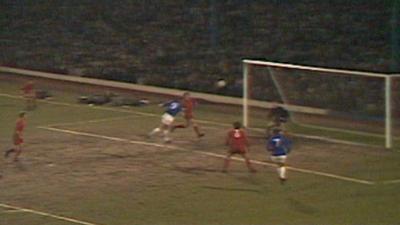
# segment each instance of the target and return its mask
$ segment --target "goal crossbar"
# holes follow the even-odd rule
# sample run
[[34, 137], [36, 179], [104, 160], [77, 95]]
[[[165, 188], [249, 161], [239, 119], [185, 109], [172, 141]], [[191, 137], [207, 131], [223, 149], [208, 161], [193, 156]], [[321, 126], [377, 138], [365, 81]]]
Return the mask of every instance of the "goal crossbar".
[[390, 76], [396, 76], [400, 77], [400, 75], [396, 74], [388, 74], [380, 73], [366, 72], [351, 70], [347, 70], [328, 68], [316, 67], [299, 65], [293, 64], [279, 63], [266, 61], [254, 60], [246, 60], [246, 59], [242, 62], [246, 64], [256, 65], [269, 66], [274, 67], [278, 67], [288, 69], [297, 69], [313, 71], [318, 72], [326, 72], [345, 75], [356, 75], [374, 77], [379, 77], [384, 78]]

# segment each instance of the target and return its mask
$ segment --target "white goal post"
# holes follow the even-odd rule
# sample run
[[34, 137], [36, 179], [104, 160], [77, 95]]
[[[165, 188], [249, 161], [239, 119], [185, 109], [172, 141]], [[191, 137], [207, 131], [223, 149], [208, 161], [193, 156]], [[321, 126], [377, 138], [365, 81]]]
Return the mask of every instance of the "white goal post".
[[[392, 80], [394, 79], [398, 80], [400, 75], [346, 70], [297, 65], [291, 64], [272, 62], [258, 60], [242, 59], [243, 79], [243, 122], [244, 126], [251, 126], [250, 109], [252, 105], [248, 103], [253, 99], [251, 94], [254, 84], [260, 85], [259, 79], [263, 76], [270, 76], [270, 82], [279, 93], [280, 103], [290, 111], [295, 111], [298, 103], [294, 103], [287, 95], [291, 86], [293, 90], [294, 83], [286, 89], [279, 86], [286, 85], [285, 82], [290, 82], [288, 79], [295, 79], [292, 77], [301, 76], [298, 80], [303, 80], [311, 79], [317, 80], [316, 84], [325, 85], [331, 81], [326, 79], [335, 79], [342, 85], [342, 89], [337, 91], [348, 91], [360, 94], [369, 93], [366, 91], [354, 91], [355, 89], [360, 90], [359, 86], [372, 84], [383, 90], [382, 96], [377, 97], [379, 103], [371, 104], [379, 109], [374, 109], [381, 112], [382, 124], [382, 129], [384, 129], [384, 146], [387, 148], [393, 148], [393, 104], [394, 100], [392, 94], [394, 91]], [[335, 111], [329, 108], [329, 101], [325, 101], [319, 109], [328, 112]], [[260, 93], [267, 95], [272, 91], [270, 86], [266, 86], [265, 89], [270, 89]], [[317, 112], [318, 106], [304, 104], [300, 107], [315, 107]], [[346, 105], [342, 105], [342, 109], [346, 110]], [[374, 116], [366, 115], [362, 116], [371, 118]], [[384, 110], [378, 107], [384, 105]], [[357, 104], [361, 104], [366, 103], [361, 101]], [[256, 90], [262, 90], [261, 86]], [[317, 89], [309, 87], [310, 90]], [[269, 98], [264, 101], [271, 101]], [[346, 84], [351, 82], [351, 86]], [[305, 96], [307, 92], [301, 94]], [[322, 128], [326, 125], [321, 124]], [[363, 115], [363, 112], [358, 113]], [[331, 86], [335, 84], [328, 84]], [[296, 83], [292, 80], [291, 82]]]

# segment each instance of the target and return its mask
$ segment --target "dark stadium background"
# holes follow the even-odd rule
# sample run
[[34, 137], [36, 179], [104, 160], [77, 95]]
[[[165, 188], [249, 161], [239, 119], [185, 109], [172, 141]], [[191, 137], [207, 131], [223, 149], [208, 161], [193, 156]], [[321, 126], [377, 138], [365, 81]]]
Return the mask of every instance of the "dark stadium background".
[[0, 5], [0, 65], [66, 74], [126, 81], [136, 83], [187, 89], [198, 91], [213, 92], [210, 87], [216, 80], [222, 77], [230, 84], [225, 91], [232, 95], [240, 95], [241, 59], [248, 58], [299, 64], [367, 71], [398, 72], [398, 40], [399, 24], [397, 20], [399, 8], [394, 1], [367, 0], [340, 1], [280, 0], [259, 1], [227, 0], [223, 1], [211, 0], [180, 0], [176, 1], [162, 0], [139, 0], [135, 1], [123, 0], [111, 1], [69, 0], [38, 1], [18, 0], [1, 0]]

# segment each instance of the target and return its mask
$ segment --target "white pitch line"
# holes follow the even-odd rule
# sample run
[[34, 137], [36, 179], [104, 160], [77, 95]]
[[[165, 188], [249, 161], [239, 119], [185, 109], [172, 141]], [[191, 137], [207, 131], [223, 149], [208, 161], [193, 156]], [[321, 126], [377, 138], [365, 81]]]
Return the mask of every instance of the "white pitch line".
[[[357, 146], [373, 148], [374, 147], [381, 147], [377, 145], [366, 144], [357, 142], [356, 142], [341, 140], [331, 138], [320, 136], [310, 135], [295, 133], [291, 133], [292, 136], [297, 137], [308, 139], [316, 140], [321, 141], [338, 144], [350, 145]], [[265, 132], [265, 129], [257, 128], [251, 128], [251, 130], [260, 131]]]
[[400, 179], [396, 179], [394, 180], [390, 180], [382, 181], [382, 184], [399, 184], [400, 183]]
[[[54, 101], [48, 100], [37, 100], [40, 102], [56, 105], [67, 106], [71, 107], [86, 108], [102, 110], [109, 111], [120, 112], [125, 113], [129, 113], [136, 114], [144, 116], [155, 116], [155, 114], [140, 112], [139, 112], [135, 110], [128, 110], [112, 108], [101, 106], [91, 106], [80, 104], [67, 103]], [[0, 93], [0, 96], [12, 98], [17, 99], [24, 99], [23, 97], [19, 96]]]
[[375, 137], [380, 138], [384, 138], [385, 136], [386, 135], [380, 134], [376, 134], [367, 132], [359, 131], [354, 131], [342, 129], [336, 128], [323, 127], [321, 126], [307, 124], [296, 122], [297, 125], [302, 126], [308, 128], [310, 128], [324, 130], [338, 132], [353, 134], [357, 135]]
[[19, 213], [23, 212], [23, 211], [15, 209], [10, 209], [8, 210], [4, 210], [0, 212], [1, 213], [11, 213], [9, 214], [14, 213]]
[[59, 220], [65, 221], [77, 224], [86, 225], [99, 225], [101, 224], [96, 224], [89, 222], [84, 221], [76, 219], [63, 216], [56, 215], [49, 213], [44, 212], [26, 208], [24, 208], [12, 205], [0, 203], [0, 207], [8, 209], [12, 209], [17, 210], [20, 212], [25, 212], [43, 216], [53, 218]]
[[[134, 141], [126, 139], [121, 138], [102, 135], [90, 133], [63, 129], [48, 127], [38, 127], [38, 128], [75, 135], [86, 136], [114, 141], [142, 145], [164, 148], [183, 151], [190, 151], [180, 147], [163, 144], [159, 144], [141, 141]], [[288, 169], [293, 171], [321, 176], [350, 182], [368, 185], [375, 185], [376, 183], [372, 181], [365, 180], [349, 177], [343, 176], [322, 172], [304, 169], [292, 167], [288, 167]], [[204, 155], [220, 158], [224, 158], [227, 156], [223, 155], [209, 152], [194, 150], [192, 152]], [[275, 164], [256, 160], [251, 160], [251, 162], [256, 164], [268, 166], [275, 167]], [[244, 161], [244, 159], [236, 157], [233, 157], [234, 160], [239, 161]]]
[[107, 122], [121, 120], [134, 117], [138, 117], [142, 115], [128, 115], [130, 116], [112, 117], [104, 118], [100, 119], [88, 120], [71, 122], [59, 123], [49, 124], [45, 126], [51, 127], [58, 126], [66, 126], [82, 124], [90, 123], [94, 123]]
[[[369, 185], [374, 185], [377, 183], [370, 181], [347, 177], [333, 174], [322, 172], [305, 169], [298, 168], [292, 167], [286, 167], [287, 169], [298, 172], [311, 174], [328, 177], [357, 183]], [[256, 160], [252, 160], [250, 161], [256, 164], [274, 167], [277, 165], [275, 164]], [[225, 156], [213, 153], [205, 152], [203, 153], [207, 153], [204, 155], [208, 155], [221, 158], [225, 158]], [[232, 159], [234, 159], [238, 161], [244, 161], [244, 159], [236, 157], [232, 157]]]
[[96, 138], [104, 139], [112, 141], [129, 143], [132, 144], [144, 145], [148, 146], [164, 148], [168, 148], [173, 149], [172, 147], [167, 145], [161, 144], [152, 143], [140, 141], [135, 141], [122, 138], [108, 136], [95, 134], [91, 133], [83, 132], [76, 131], [63, 129], [51, 127], [47, 127], [39, 126], [38, 128], [47, 130], [65, 133], [74, 135], [85, 136]]

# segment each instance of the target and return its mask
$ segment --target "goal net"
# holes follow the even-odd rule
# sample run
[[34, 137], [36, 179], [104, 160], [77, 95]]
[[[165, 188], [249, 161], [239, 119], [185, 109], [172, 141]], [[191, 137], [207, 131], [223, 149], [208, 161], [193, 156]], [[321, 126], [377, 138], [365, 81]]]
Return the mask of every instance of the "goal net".
[[290, 113], [290, 118], [286, 126], [289, 132], [297, 135], [336, 142], [384, 146], [388, 148], [400, 148], [399, 141], [396, 137], [400, 135], [400, 75], [394, 75], [324, 68], [250, 60], [243, 60], [243, 77], [244, 81], [243, 96], [243, 122], [246, 126], [265, 130], [269, 121], [267, 115], [270, 108], [277, 105], [286, 108]]

